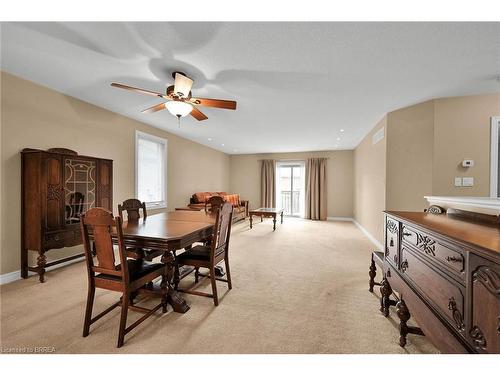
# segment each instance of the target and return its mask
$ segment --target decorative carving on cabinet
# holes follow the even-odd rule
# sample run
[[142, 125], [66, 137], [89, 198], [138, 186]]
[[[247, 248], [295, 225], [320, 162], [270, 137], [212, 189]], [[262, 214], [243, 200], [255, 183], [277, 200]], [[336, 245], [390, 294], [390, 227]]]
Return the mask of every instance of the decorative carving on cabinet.
[[427, 254], [429, 254], [435, 256], [435, 247], [436, 241], [431, 238], [427, 236], [417, 232], [416, 235], [417, 235], [417, 239], [416, 246], [420, 248]]
[[474, 282], [478, 281], [482, 283], [488, 290], [498, 298], [500, 298], [500, 277], [495, 271], [490, 268], [486, 266], [481, 266], [477, 271], [473, 273], [473, 280]]
[[47, 200], [59, 200], [61, 197], [63, 189], [63, 187], [57, 184], [48, 184], [47, 187]]
[[463, 258], [461, 255], [460, 257], [456, 256], [447, 256], [446, 259], [448, 262], [459, 263], [463, 263]]
[[396, 221], [388, 220], [387, 224], [387, 228], [391, 233], [396, 234], [397, 234], [398, 228]]
[[450, 297], [448, 305], [448, 309], [452, 312], [453, 319], [455, 323], [457, 328], [461, 331], [465, 331], [465, 325], [463, 321], [463, 317], [459, 310], [458, 310], [456, 301], [454, 297]]
[[445, 213], [445, 209], [443, 207], [436, 205], [432, 205], [424, 212], [427, 212], [433, 214], [441, 214]]
[[47, 150], [47, 152], [52, 153], [64, 154], [69, 155], [77, 155], [79, 154], [75, 151], [70, 149], [64, 148], [51, 148]]
[[487, 345], [486, 340], [482, 331], [478, 326], [474, 326], [471, 330], [470, 332], [470, 336], [471, 336], [473, 340], [474, 346], [477, 350], [481, 350], [483, 351], [485, 350]]

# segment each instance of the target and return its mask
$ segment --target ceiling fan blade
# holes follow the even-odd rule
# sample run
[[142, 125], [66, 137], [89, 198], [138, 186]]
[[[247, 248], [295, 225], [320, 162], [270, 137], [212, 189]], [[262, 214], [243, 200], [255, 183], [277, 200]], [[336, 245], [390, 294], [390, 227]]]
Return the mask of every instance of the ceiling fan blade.
[[193, 80], [184, 75], [177, 72], [175, 75], [174, 88], [174, 93], [178, 95], [179, 97], [184, 98], [188, 98], [193, 84]]
[[163, 94], [148, 90], [134, 87], [118, 83], [114, 83], [114, 82], [110, 84], [113, 87], [134, 91], [150, 95], [155, 96], [161, 97], [165, 97], [165, 95]]
[[209, 118], [200, 111], [197, 108], [193, 107], [192, 111], [190, 112], [190, 116], [191, 115], [199, 121], [202, 121], [207, 119]]
[[198, 105], [218, 108], [235, 110], [236, 108], [237, 103], [236, 101], [224, 100], [217, 99], [201, 98], [191, 98], [191, 102]]
[[158, 111], [160, 111], [166, 109], [165, 103], [160, 103], [158, 104], [153, 106], [149, 108], [142, 110], [141, 113], [154, 113]]

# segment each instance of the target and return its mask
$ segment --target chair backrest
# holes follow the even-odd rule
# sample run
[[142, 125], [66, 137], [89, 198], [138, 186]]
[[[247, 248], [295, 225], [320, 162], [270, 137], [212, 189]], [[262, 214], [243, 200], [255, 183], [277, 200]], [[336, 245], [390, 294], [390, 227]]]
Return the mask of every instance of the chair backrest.
[[137, 221], [141, 217], [140, 213], [140, 209], [142, 209], [142, 217], [145, 218], [147, 217], [146, 204], [137, 199], [126, 199], [123, 203], [118, 205], [118, 211], [122, 221], [124, 220], [123, 215], [123, 211], [127, 211], [127, 221]]
[[223, 253], [228, 251], [230, 235], [232, 219], [233, 212], [233, 208], [232, 204], [228, 202], [224, 202], [216, 214], [216, 221], [214, 227], [214, 231], [212, 245], [212, 251], [211, 255], [213, 259], [217, 257]]
[[71, 213], [70, 217], [73, 218], [78, 218], [81, 214], [83, 210], [84, 196], [81, 192], [75, 192], [70, 195], [70, 200], [69, 204], [71, 208]]
[[216, 210], [219, 210], [222, 205], [223, 205], [225, 201], [223, 197], [219, 196], [211, 196], [205, 203], [205, 211], [208, 212], [216, 212]]
[[[93, 208], [85, 212], [81, 217], [81, 230], [89, 277], [93, 277], [95, 272], [116, 276], [120, 276], [124, 282], [128, 282], [128, 273], [125, 248], [123, 240], [122, 222], [120, 217], [114, 218], [111, 212], [103, 208]], [[112, 235], [115, 230], [118, 243], [121, 268], [118, 270], [115, 264], [115, 256]], [[94, 242], [97, 261], [97, 265], [94, 265], [94, 261], [91, 250], [91, 236]]]

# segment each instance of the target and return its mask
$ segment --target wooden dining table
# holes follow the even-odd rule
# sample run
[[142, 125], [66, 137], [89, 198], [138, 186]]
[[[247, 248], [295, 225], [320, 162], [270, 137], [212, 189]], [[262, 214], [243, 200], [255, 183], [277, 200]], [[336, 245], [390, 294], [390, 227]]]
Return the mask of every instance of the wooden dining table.
[[134, 221], [123, 222], [123, 234], [126, 247], [142, 248], [162, 252], [161, 261], [167, 268], [167, 275], [162, 279], [160, 287], [151, 291], [157, 293], [167, 293], [167, 299], [174, 311], [184, 313], [189, 310], [189, 306], [181, 294], [177, 292], [173, 286], [180, 276], [176, 273], [175, 256], [177, 251], [190, 248], [193, 243], [202, 241], [212, 235], [215, 221], [215, 215], [203, 211], [176, 211], [149, 215], [145, 218]]

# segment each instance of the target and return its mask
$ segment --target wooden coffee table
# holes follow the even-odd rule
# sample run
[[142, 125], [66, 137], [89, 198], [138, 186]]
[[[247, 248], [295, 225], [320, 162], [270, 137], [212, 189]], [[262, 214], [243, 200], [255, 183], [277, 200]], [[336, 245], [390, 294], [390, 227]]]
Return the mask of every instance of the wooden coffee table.
[[281, 224], [283, 224], [283, 209], [269, 208], [257, 208], [259, 209], [249, 210], [250, 228], [254, 227], [253, 226], [253, 221], [252, 216], [260, 216], [262, 222], [264, 217], [272, 217], [273, 219], [273, 231], [275, 231], [276, 227], [276, 220], [278, 213], [281, 217]]

